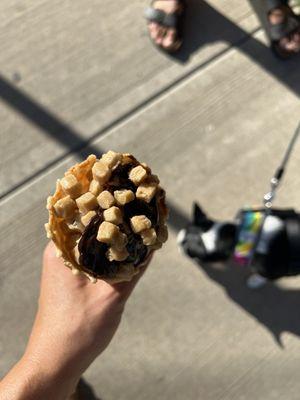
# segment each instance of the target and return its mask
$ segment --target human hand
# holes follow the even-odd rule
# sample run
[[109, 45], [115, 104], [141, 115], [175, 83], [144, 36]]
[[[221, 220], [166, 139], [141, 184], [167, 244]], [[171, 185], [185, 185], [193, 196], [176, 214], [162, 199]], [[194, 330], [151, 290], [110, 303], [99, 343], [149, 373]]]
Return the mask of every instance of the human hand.
[[[52, 242], [45, 248], [38, 310], [27, 348], [20, 363], [30, 374], [34, 371], [34, 379], [38, 380], [40, 375], [46, 378], [51, 386], [55, 385], [61, 387], [63, 396], [71, 394], [82, 374], [99, 354], [105, 350], [117, 329], [127, 300], [150, 260], [150, 256], [138, 275], [129, 282], [124, 282], [112, 285], [102, 281], [93, 284], [82, 276], [74, 276], [69, 269], [65, 267], [62, 261], [55, 256], [55, 249]], [[56, 394], [56, 399], [64, 398]], [[48, 399], [44, 393], [43, 399]]]

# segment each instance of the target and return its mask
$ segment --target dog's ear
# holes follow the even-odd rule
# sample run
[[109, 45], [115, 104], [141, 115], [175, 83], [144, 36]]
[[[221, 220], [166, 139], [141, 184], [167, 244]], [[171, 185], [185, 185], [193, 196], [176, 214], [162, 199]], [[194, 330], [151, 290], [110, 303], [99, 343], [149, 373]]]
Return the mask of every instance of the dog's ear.
[[206, 215], [198, 204], [198, 203], [195, 202], [193, 206], [193, 221], [195, 225], [200, 225], [204, 222], [203, 221], [207, 220], [207, 216]]

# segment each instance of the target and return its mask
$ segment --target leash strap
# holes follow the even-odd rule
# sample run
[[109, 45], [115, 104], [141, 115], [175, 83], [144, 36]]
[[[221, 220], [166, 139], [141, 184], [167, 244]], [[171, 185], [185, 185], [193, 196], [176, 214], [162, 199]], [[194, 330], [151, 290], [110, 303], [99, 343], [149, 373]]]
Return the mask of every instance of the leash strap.
[[299, 123], [297, 128], [294, 133], [292, 137], [288, 147], [281, 164], [280, 164], [271, 180], [271, 190], [267, 193], [265, 194], [264, 199], [264, 204], [267, 209], [272, 207], [273, 199], [274, 201], [276, 191], [282, 178], [285, 171], [286, 166], [288, 162], [297, 139], [300, 133], [300, 123]]
[[256, 250], [258, 244], [260, 240], [265, 222], [267, 217], [271, 214], [273, 203], [275, 197], [276, 191], [283, 176], [285, 171], [286, 166], [290, 158], [293, 149], [300, 133], [300, 121], [291, 139], [285, 154], [282, 161], [280, 165], [277, 169], [275, 173], [270, 182], [271, 186], [271, 190], [264, 195], [263, 201], [265, 208], [265, 210], [263, 218], [260, 229], [258, 233], [249, 258], [248, 266], [252, 265]]

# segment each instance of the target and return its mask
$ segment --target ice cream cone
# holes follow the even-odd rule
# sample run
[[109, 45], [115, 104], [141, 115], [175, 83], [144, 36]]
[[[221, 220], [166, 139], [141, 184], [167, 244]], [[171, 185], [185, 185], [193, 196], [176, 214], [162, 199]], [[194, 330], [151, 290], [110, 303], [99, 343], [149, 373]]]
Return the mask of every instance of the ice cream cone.
[[139, 267], [151, 252], [160, 248], [167, 239], [167, 233], [166, 221], [168, 213], [165, 201], [165, 191], [161, 188], [158, 177], [152, 174], [151, 169], [145, 164], [141, 164], [131, 155], [109, 151], [98, 160], [95, 155], [91, 155], [84, 161], [71, 167], [65, 174], [64, 178], [57, 181], [55, 194], [47, 199], [47, 208], [49, 212], [49, 222], [45, 225], [48, 237], [55, 243], [57, 250], [57, 255], [62, 258], [66, 266], [72, 269], [74, 274], [85, 274], [93, 283], [99, 278], [111, 283], [129, 280], [139, 272]]

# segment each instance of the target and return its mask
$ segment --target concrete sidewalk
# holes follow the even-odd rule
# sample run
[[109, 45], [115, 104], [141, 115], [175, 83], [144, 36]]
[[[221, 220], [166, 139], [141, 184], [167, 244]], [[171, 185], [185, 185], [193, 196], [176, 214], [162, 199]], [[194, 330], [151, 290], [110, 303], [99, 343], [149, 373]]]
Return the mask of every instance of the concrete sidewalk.
[[[265, 35], [250, 3], [233, 0], [190, 1], [186, 44], [178, 57], [172, 58], [158, 51], [150, 43], [142, 14], [147, 2], [118, 0], [118, 2], [89, 0], [37, 1], [29, 0], [23, 4], [15, 0], [0, 3], [1, 60], [0, 93], [1, 157], [0, 302], [0, 376], [4, 375], [24, 350], [36, 308], [42, 251], [46, 241], [43, 224], [46, 220], [45, 199], [53, 190], [55, 182], [69, 166], [92, 152], [97, 154], [109, 149], [131, 152], [151, 166], [166, 187], [171, 212], [169, 241], [155, 260], [129, 302], [120, 329], [108, 350], [90, 367], [85, 376], [102, 400], [199, 400], [298, 400], [300, 388], [298, 373], [300, 345], [300, 278], [286, 279], [254, 292], [245, 287], [247, 272], [238, 268], [212, 269], [197, 265], [178, 253], [175, 235], [188, 220], [192, 203], [195, 199], [215, 218], [231, 219], [242, 205], [260, 203], [272, 175], [298, 122], [300, 86], [298, 58], [285, 63], [275, 59], [269, 51]], [[300, 208], [299, 142], [275, 204]]]

